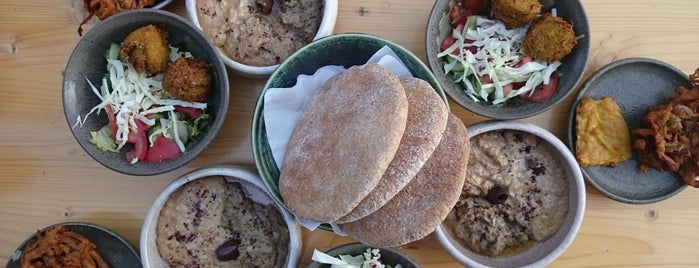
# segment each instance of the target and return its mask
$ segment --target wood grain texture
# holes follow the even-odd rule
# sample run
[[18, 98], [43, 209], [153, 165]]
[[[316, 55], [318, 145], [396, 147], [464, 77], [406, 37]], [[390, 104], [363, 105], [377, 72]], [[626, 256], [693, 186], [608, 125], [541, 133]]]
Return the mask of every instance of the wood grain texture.
[[[177, 177], [193, 169], [219, 163], [231, 163], [254, 167], [251, 150], [250, 127], [256, 99], [265, 81], [260, 79], [247, 79], [230, 72], [231, 101], [224, 127], [212, 144], [200, 157], [185, 167], [159, 176], [145, 177], [125, 176], [106, 169], [86, 155], [70, 134], [61, 106], [62, 75], [67, 59], [78, 40], [77, 27], [84, 14], [79, 5], [80, 0], [36, 1], [6, 0], [0, 9], [0, 264], [5, 264], [17, 245], [37, 229], [63, 221], [89, 221], [108, 227], [125, 236], [132, 244], [137, 245], [144, 215], [153, 200], [167, 184]], [[699, 261], [696, 257], [699, 247], [699, 208], [699, 189], [687, 189], [670, 199], [650, 205], [631, 205], [614, 202], [588, 186], [588, 201], [585, 217], [579, 233], [572, 245], [551, 267], [698, 267]], [[620, 59], [632, 57], [650, 57], [670, 63], [686, 73], [692, 73], [699, 65], [699, 0], [582, 0], [591, 28], [591, 54], [585, 78], [604, 65]], [[416, 0], [341, 0], [335, 32], [362, 32], [378, 35], [403, 45], [425, 61], [424, 38], [425, 25], [433, 2]], [[431, 234], [428, 238], [400, 247], [426, 268], [459, 267]], [[303, 232], [302, 266], [309, 262], [313, 249], [325, 250], [354, 240], [323, 231]], [[573, 95], [555, 108], [538, 116], [522, 120], [547, 128], [565, 141], [567, 115]], [[450, 101], [451, 109], [466, 125], [485, 120]], [[177, 0], [165, 9], [184, 15], [184, 1]]]

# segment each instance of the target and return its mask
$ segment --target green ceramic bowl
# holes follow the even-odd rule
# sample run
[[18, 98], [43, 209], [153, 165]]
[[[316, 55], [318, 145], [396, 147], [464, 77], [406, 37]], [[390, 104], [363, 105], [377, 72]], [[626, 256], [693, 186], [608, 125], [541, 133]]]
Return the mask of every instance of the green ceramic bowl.
[[441, 87], [426, 65], [417, 57], [409, 51], [398, 44], [380, 37], [364, 34], [348, 33], [329, 36], [315, 41], [299, 50], [282, 63], [271, 75], [259, 96], [253, 116], [252, 129], [252, 141], [253, 153], [256, 165], [265, 185], [277, 202], [286, 207], [282, 198], [279, 193], [278, 182], [280, 171], [273, 158], [267, 137], [263, 115], [265, 92], [271, 88], [277, 88], [290, 87], [296, 84], [297, 76], [303, 74], [311, 75], [321, 67], [329, 65], [341, 65], [347, 68], [356, 65], [364, 64], [374, 53], [385, 45], [390, 47], [399, 57], [412, 73], [414, 77], [422, 79], [430, 83], [435, 90], [446, 103], [447, 99]]

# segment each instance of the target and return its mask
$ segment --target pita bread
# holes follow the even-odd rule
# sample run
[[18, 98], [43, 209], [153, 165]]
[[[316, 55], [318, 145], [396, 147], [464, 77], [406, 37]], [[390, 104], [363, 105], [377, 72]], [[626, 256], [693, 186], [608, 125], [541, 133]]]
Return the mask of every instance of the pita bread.
[[395, 75], [383, 66], [376, 64], [368, 64], [349, 68], [329, 80], [311, 96], [291, 136], [279, 181], [279, 190], [286, 204], [297, 216], [321, 222], [333, 222], [351, 211], [377, 184], [396, 153], [406, 125], [408, 105], [404, 89]]
[[423, 238], [432, 232], [442, 222], [458, 200], [465, 179], [470, 149], [468, 133], [462, 122], [454, 115], [450, 114], [445, 132], [437, 148], [413, 180], [385, 205], [373, 213], [356, 221], [338, 225], [344, 232], [361, 242], [371, 246], [382, 247], [393, 247], [403, 245]]
[[336, 223], [344, 223], [353, 221], [363, 217], [377, 210], [392, 198], [411, 181], [434, 151], [441, 139], [447, 123], [449, 112], [445, 104], [429, 83], [417, 78], [406, 77], [399, 79], [405, 90], [408, 102], [408, 111], [406, 128], [395, 156], [378, 184], [367, 197], [362, 200], [350, 213], [339, 219]]

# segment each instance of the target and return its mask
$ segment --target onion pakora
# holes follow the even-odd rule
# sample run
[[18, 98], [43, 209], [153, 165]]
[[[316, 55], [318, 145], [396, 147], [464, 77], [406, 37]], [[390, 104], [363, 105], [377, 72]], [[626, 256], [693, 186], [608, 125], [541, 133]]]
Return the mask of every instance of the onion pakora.
[[160, 28], [153, 25], [147, 25], [135, 30], [128, 35], [120, 45], [120, 55], [122, 59], [126, 59], [135, 69], [139, 74], [144, 72], [148, 75], [151, 76], [165, 71], [169, 62], [170, 48], [168, 44], [168, 32]]
[[541, 11], [542, 6], [538, 0], [493, 0], [492, 7], [493, 16], [503, 22], [508, 29], [511, 29], [523, 26], [536, 18]]
[[577, 39], [572, 25], [568, 22], [560, 17], [554, 16], [550, 13], [545, 13], [534, 20], [531, 24], [523, 41], [524, 53], [534, 59], [552, 62], [563, 59], [566, 55], [570, 54], [577, 43]]
[[666, 103], [650, 108], [644, 120], [648, 127], [631, 130], [632, 134], [640, 137], [633, 142], [633, 149], [638, 155], [641, 164], [640, 169], [645, 173], [651, 168], [661, 171], [668, 171], [677, 172], [687, 185], [699, 188], [699, 68], [689, 78], [694, 85], [691, 89], [680, 86], [675, 89], [676, 96]]
[[618, 163], [628, 160], [632, 157], [632, 151], [629, 130], [618, 103], [610, 97], [605, 96], [597, 100], [587, 97], [582, 99], [576, 108], [576, 158], [581, 166], [585, 167], [597, 165], [604, 165], [612, 167], [616, 167]]
[[180, 58], [169, 65], [163, 76], [163, 89], [172, 96], [178, 99], [191, 102], [206, 102], [208, 98], [209, 93], [212, 82], [211, 72], [208, 64], [205, 60], [196, 58]]
[[21, 267], [32, 267], [36, 268], [43, 267], [69, 267], [73, 268], [88, 267], [94, 267], [98, 268], [109, 267], [109, 265], [99, 254], [96, 250], [96, 246], [84, 236], [69, 230], [61, 225], [59, 225], [37, 233], [36, 238], [28, 243], [23, 250], [21, 260]]
[[82, 26], [94, 16], [96, 15], [98, 19], [102, 20], [110, 16], [123, 11], [134, 9], [142, 8], [154, 5], [155, 0], [83, 0], [83, 3], [89, 15], [80, 23], [78, 30], [79, 35], [82, 36]]

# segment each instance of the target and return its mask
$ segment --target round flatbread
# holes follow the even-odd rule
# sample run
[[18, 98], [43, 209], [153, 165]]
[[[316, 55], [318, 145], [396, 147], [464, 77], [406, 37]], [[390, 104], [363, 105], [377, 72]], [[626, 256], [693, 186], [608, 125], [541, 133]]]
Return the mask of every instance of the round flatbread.
[[311, 96], [290, 138], [279, 180], [279, 190], [286, 204], [297, 216], [321, 222], [333, 222], [348, 213], [376, 186], [395, 154], [406, 126], [408, 104], [404, 89], [397, 77], [383, 66], [376, 64], [368, 64], [349, 68], [329, 80]]
[[362, 218], [377, 210], [392, 198], [411, 181], [434, 151], [441, 139], [447, 123], [449, 112], [444, 102], [434, 90], [430, 84], [421, 79], [410, 77], [398, 78], [405, 89], [408, 102], [408, 111], [406, 128], [397, 151], [391, 163], [376, 187], [348, 214], [339, 219], [335, 223], [346, 223]]
[[461, 121], [454, 115], [450, 114], [445, 132], [437, 148], [413, 180], [393, 198], [381, 208], [369, 215], [356, 221], [338, 225], [342, 231], [364, 244], [377, 247], [394, 247], [406, 244], [423, 238], [432, 232], [442, 222], [458, 200], [465, 178], [470, 150], [469, 138], [467, 130]]

